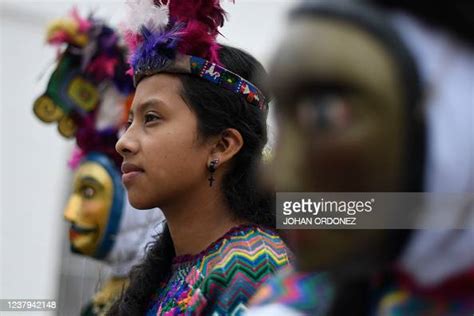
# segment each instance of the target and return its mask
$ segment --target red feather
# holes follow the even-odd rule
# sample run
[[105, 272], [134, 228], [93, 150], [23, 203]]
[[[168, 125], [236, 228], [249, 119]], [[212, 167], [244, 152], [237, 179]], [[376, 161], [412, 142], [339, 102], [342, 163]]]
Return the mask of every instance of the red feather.
[[[219, 46], [216, 41], [216, 38], [219, 33], [218, 29], [223, 26], [226, 17], [226, 13], [220, 4], [220, 0], [169, 0], [170, 18], [176, 22], [185, 23], [186, 26], [183, 31], [183, 36], [178, 49], [182, 53], [197, 56], [211, 60], [213, 62], [219, 63], [218, 56]], [[158, 0], [155, 0], [155, 3], [160, 4]]]
[[180, 53], [185, 54], [192, 55], [208, 59], [213, 62], [219, 63], [218, 54], [219, 46], [216, 41], [216, 36], [208, 32], [206, 25], [198, 21], [188, 21], [186, 26], [183, 31], [182, 39], [178, 47]]

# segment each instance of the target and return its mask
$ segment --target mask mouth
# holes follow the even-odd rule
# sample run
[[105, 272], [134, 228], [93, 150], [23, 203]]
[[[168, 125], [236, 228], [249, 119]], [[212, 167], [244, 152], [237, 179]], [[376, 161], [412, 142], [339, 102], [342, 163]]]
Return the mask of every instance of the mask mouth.
[[78, 236], [79, 235], [84, 235], [94, 233], [98, 231], [98, 228], [96, 227], [91, 228], [89, 227], [80, 226], [74, 223], [72, 223], [69, 231], [71, 240]]
[[69, 232], [70, 249], [72, 253], [81, 254], [81, 255], [86, 253], [79, 248], [74, 245], [74, 242], [77, 238], [89, 235], [91, 235], [99, 231], [99, 228], [97, 227], [92, 228], [80, 226], [72, 222]]

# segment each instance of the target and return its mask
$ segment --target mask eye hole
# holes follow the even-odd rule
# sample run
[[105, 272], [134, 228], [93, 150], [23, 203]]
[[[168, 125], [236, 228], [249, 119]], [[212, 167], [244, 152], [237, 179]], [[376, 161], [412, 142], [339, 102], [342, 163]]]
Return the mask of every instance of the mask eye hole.
[[349, 127], [352, 117], [352, 113], [349, 105], [345, 99], [340, 96], [331, 94], [325, 95], [310, 95], [302, 98], [299, 102], [296, 115], [298, 121], [301, 126], [309, 130], [320, 131], [335, 131], [344, 129]]
[[93, 187], [89, 186], [83, 186], [80, 190], [82, 196], [86, 199], [92, 199], [96, 195], [96, 191]]

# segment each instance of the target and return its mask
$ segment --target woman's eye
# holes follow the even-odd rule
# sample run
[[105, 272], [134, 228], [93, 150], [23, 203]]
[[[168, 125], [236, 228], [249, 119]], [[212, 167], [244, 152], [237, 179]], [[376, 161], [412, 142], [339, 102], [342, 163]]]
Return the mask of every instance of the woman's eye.
[[161, 119], [160, 118], [158, 115], [154, 114], [147, 114], [144, 116], [144, 120], [145, 124], [151, 122]]
[[123, 123], [120, 129], [126, 131], [132, 124], [133, 120], [130, 118], [124, 123]]

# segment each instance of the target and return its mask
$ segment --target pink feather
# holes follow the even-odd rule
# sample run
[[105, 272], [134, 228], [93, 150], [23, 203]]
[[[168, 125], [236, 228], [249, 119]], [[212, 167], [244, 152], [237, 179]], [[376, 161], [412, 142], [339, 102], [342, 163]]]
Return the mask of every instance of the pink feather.
[[48, 43], [51, 44], [55, 45], [59, 45], [67, 42], [69, 38], [69, 36], [65, 31], [61, 30], [55, 33], [48, 39]]
[[[125, 42], [128, 48], [128, 56], [127, 60], [129, 65], [131, 65], [131, 60], [132, 56], [136, 51], [139, 45], [143, 42], [143, 38], [140, 34], [132, 32], [134, 31], [127, 29], [123, 31], [122, 35]], [[127, 70], [126, 74], [133, 77], [134, 72], [132, 67], [131, 67]]]
[[216, 41], [216, 38], [219, 33], [218, 29], [223, 26], [226, 17], [226, 13], [220, 4], [220, 0], [171, 0], [169, 4], [170, 16], [177, 21], [187, 23], [183, 31], [182, 41], [180, 42], [179, 49], [180, 53], [202, 57], [219, 64], [218, 52], [219, 46]]
[[123, 38], [130, 52], [134, 52], [142, 42], [143, 41], [143, 37], [138, 33], [134, 33], [134, 32], [130, 30], [127, 30], [123, 32]]
[[78, 29], [80, 33], [87, 33], [90, 29], [92, 26], [92, 25], [91, 21], [88, 20], [81, 17], [76, 6], [71, 11], [70, 15], [78, 24]]
[[208, 32], [217, 35], [219, 27], [223, 26], [226, 17], [226, 13], [220, 5], [220, 0], [195, 0], [191, 1], [187, 0], [171, 0], [169, 4], [170, 16], [184, 22], [192, 20], [199, 21], [208, 26]]
[[[219, 28], [222, 27], [226, 19], [226, 13], [220, 4], [220, 0], [134, 0], [141, 3], [144, 2], [153, 1], [154, 5], [159, 8], [169, 10], [169, 22], [168, 27], [175, 25], [185, 25], [180, 32], [180, 39], [177, 48], [181, 54], [191, 55], [201, 57], [209, 60], [220, 65], [218, 54], [220, 47], [216, 39], [219, 34]], [[129, 49], [130, 56], [133, 56], [145, 39], [136, 27], [124, 30], [123, 35]], [[129, 69], [128, 74], [132, 74], [134, 69]], [[157, 32], [153, 27], [148, 31]], [[129, 64], [133, 64], [129, 56]], [[142, 18], [132, 17], [139, 20]]]
[[116, 66], [119, 61], [114, 57], [110, 57], [104, 54], [102, 54], [94, 59], [88, 66], [86, 71], [91, 74], [92, 74], [95, 80], [99, 80], [101, 81], [106, 79], [104, 78], [112, 78], [114, 75]]
[[132, 77], [134, 76], [134, 71], [132, 67], [131, 67], [126, 71], [126, 75], [130, 75], [128, 76]]
[[75, 170], [79, 167], [81, 161], [85, 155], [85, 154], [78, 146], [74, 147], [71, 157], [68, 162], [68, 165], [70, 169]]
[[191, 20], [186, 23], [187, 24], [183, 31], [182, 39], [179, 45], [178, 49], [180, 53], [185, 54], [197, 56], [208, 59], [213, 62], [219, 63], [218, 56], [219, 46], [216, 41], [216, 35], [210, 34], [206, 25], [199, 21]]

